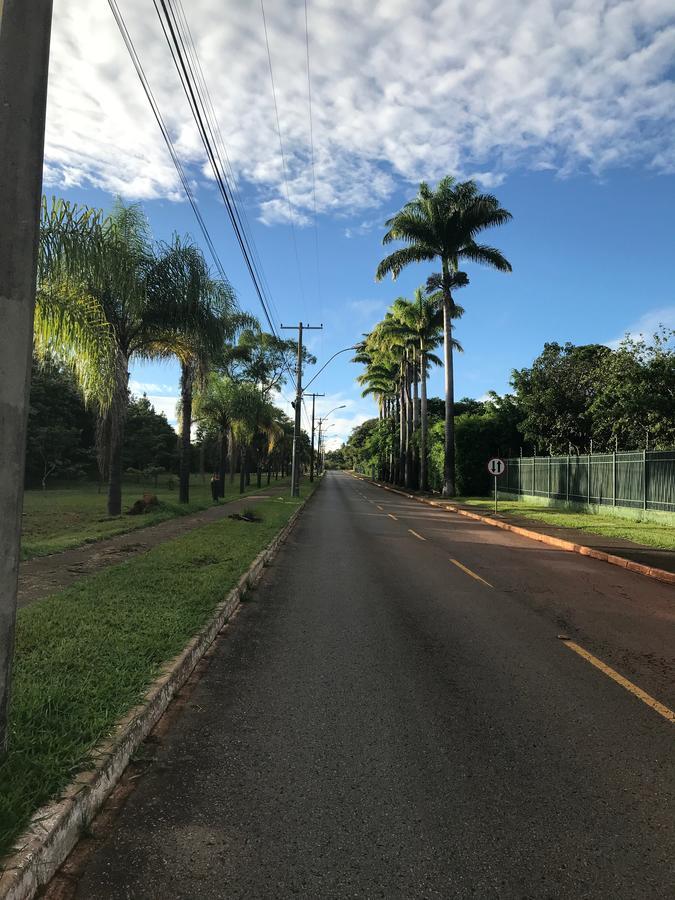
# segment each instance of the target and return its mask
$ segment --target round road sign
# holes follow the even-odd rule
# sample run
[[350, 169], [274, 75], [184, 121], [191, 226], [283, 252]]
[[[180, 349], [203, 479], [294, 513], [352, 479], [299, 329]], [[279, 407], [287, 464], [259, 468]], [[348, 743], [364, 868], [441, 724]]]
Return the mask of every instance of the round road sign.
[[492, 476], [497, 477], [503, 474], [506, 468], [505, 462], [500, 458], [496, 457], [490, 459], [487, 464], [488, 471]]

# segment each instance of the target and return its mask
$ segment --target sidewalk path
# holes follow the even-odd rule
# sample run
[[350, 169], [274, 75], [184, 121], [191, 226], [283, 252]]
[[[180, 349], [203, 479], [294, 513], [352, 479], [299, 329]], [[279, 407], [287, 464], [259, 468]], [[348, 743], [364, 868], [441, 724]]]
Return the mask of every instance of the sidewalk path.
[[290, 489], [288, 483], [263, 487], [256, 493], [247, 493], [241, 497], [186, 516], [179, 516], [151, 526], [48, 556], [35, 558], [21, 562], [19, 572], [18, 605], [23, 607], [69, 586], [82, 577], [127, 560], [160, 544], [178, 537], [194, 529], [217, 521], [261, 499], [286, 495]]

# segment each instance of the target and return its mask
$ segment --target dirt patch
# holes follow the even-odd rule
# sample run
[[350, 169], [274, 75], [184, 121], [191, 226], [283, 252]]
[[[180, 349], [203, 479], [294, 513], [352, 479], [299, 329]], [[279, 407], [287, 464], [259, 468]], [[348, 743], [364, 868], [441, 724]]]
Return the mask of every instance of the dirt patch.
[[139, 531], [116, 536], [108, 539], [56, 554], [24, 561], [20, 565], [19, 576], [18, 603], [20, 607], [25, 606], [71, 585], [79, 579], [143, 553], [160, 544], [178, 537], [194, 529], [215, 522], [232, 514], [247, 512], [251, 503], [259, 500], [288, 496], [289, 485], [268, 488], [265, 494], [248, 495], [188, 516], [178, 517], [142, 529], [143, 541], [139, 541]]

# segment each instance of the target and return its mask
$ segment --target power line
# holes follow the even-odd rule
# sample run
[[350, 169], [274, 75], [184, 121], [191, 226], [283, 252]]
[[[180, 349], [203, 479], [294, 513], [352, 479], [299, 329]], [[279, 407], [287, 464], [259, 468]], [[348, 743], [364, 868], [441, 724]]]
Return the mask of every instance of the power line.
[[317, 220], [316, 185], [313, 126], [312, 99], [309, 32], [308, 17], [308, 0], [304, 0], [305, 31], [308, 109], [310, 144], [310, 153], [312, 180], [313, 212], [317, 282], [317, 297], [321, 319], [323, 319], [322, 310], [321, 283], [320, 273], [318, 227]]
[[177, 33], [177, 24], [173, 7], [169, 10], [166, 0], [152, 0], [157, 13], [163, 33], [179, 76], [208, 158], [220, 193], [226, 207], [235, 235], [268, 324], [273, 333], [277, 334], [275, 327], [257, 268], [247, 245], [247, 240], [243, 233], [226, 178], [220, 167], [205, 124], [205, 112], [198, 101], [195, 87], [181, 45], [180, 38]]
[[187, 198], [191, 206], [220, 276], [224, 281], [228, 280], [208, 229], [195, 200], [190, 184], [164, 121], [129, 32], [117, 4], [116, 0], [108, 0], [110, 8], [135, 69], [165, 142]]
[[306, 305], [299, 256], [295, 231], [293, 211], [290, 197], [285, 156], [281, 132], [276, 92], [265, 12], [263, 0], [260, 0], [261, 9], [267, 55], [275, 114], [282, 166], [282, 172], [285, 188], [289, 219], [298, 275], [298, 280], [302, 302], [306, 311]]
[[[222, 160], [217, 160], [217, 154], [204, 124], [208, 119], [202, 96], [197, 87], [193, 70], [186, 58], [185, 43], [179, 29], [178, 18], [172, 0], [159, 0], [164, 16], [161, 15], [157, 0], [153, 0], [163, 33], [176, 68], [215, 178], [242, 253], [269, 326], [273, 334], [278, 337], [271, 311], [271, 303], [265, 292], [264, 284], [255, 259], [250, 247], [249, 239], [243, 228], [235, 200], [225, 174], [222, 170]], [[295, 376], [290, 366], [285, 364], [292, 383], [295, 388]]]
[[[233, 196], [228, 195], [228, 184], [218, 147], [214, 148], [209, 138], [209, 132], [213, 140], [214, 128], [220, 132], [204, 76], [192, 41], [184, 11], [181, 7], [185, 30], [183, 34], [179, 32], [177, 15], [172, 7], [170, 13], [165, 0], [160, 1], [166, 20], [166, 25], [156, 1], [152, 1], [194, 118], [247, 268], [270, 329], [275, 336], [279, 337], [270, 310], [271, 302], [265, 291], [266, 283], [255, 245], [247, 233]], [[197, 205], [184, 168], [178, 156], [123, 17], [116, 0], [109, 0], [110, 7], [178, 174], [182, 185], [222, 279], [228, 280], [210, 234]], [[221, 133], [220, 140], [231, 175], [232, 170]], [[209, 97], [211, 119], [207, 118], [204, 94]], [[193, 82], [197, 66], [201, 75], [201, 87]], [[294, 374], [288, 363], [284, 361], [292, 383], [295, 389]], [[208, 134], [204, 124], [205, 120], [208, 126]], [[186, 33], [189, 37], [189, 43], [185, 39]], [[190, 59], [190, 46], [193, 54]]]
[[245, 207], [218, 120], [205, 76], [183, 5], [181, 0], [175, 0], [178, 13], [177, 20], [177, 30], [181, 39], [181, 43], [186, 52], [191, 71], [196, 83], [197, 92], [205, 112], [210, 134], [214, 143], [219, 162], [222, 168], [224, 158], [232, 194], [235, 200], [234, 208], [249, 251], [255, 263], [258, 274], [264, 286], [269, 304], [277, 320], [280, 318], [272, 297], [257, 248], [249, 234], [251, 230]]

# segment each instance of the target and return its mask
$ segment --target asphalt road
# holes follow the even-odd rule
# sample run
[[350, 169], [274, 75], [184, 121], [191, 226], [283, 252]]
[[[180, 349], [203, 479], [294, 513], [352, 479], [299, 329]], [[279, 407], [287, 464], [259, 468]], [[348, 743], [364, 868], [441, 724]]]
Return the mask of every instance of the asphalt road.
[[557, 638], [561, 633], [670, 709], [675, 708], [675, 589], [603, 563], [558, 550], [389, 493], [344, 474], [330, 473], [250, 601], [246, 604], [147, 772], [129, 799], [110, 836], [89, 863], [79, 885], [78, 898], [433, 898], [672, 898], [675, 894], [675, 724]]

